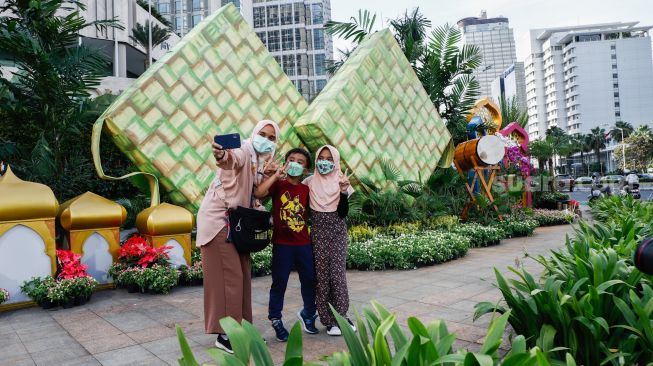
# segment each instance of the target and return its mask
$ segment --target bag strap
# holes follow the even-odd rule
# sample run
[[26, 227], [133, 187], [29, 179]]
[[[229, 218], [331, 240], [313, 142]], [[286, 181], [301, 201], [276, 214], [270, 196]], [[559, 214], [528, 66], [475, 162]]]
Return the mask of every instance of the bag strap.
[[[130, 173], [119, 177], [114, 177], [106, 175], [102, 167], [100, 151], [100, 142], [105, 120], [102, 116], [94, 123], [92, 131], [91, 150], [95, 169], [99, 177], [104, 180], [117, 181], [140, 175], [144, 175], [148, 182], [151, 199], [150, 207], [156, 206], [160, 203], [160, 199], [158, 178], [153, 174], [139, 171]], [[106, 120], [111, 120], [107, 116]]]

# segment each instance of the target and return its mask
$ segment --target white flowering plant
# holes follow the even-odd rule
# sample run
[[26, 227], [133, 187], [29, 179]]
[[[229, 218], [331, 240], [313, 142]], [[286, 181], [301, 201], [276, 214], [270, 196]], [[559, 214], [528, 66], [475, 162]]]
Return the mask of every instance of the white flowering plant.
[[0, 288], [0, 304], [1, 304], [9, 300], [10, 296], [8, 291], [5, 289], [4, 288]]

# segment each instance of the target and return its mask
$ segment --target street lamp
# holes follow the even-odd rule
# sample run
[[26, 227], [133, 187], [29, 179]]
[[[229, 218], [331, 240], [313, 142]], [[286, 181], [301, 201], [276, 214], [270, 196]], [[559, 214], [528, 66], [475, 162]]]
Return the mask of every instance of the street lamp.
[[[615, 124], [614, 128], [620, 130], [622, 139], [621, 140], [622, 150], [623, 170], [625, 174], [626, 168], [626, 164], [625, 147], [624, 136], [624, 132], [623, 128], [617, 127]], [[611, 127], [607, 124], [602, 125], [605, 127]]]
[[148, 66], [149, 68], [152, 64], [152, 7], [151, 0], [148, 0], [148, 49], [148, 53], [149, 61]]

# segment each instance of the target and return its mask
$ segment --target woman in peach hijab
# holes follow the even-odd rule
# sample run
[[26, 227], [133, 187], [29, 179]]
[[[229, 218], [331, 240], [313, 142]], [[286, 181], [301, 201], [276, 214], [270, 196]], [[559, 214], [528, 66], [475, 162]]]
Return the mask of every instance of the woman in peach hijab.
[[240, 322], [244, 319], [252, 323], [251, 286], [251, 255], [238, 253], [233, 243], [227, 242], [227, 210], [238, 206], [259, 208], [260, 204], [252, 198], [253, 188], [263, 177], [264, 171], [274, 172], [277, 168], [275, 163], [271, 162], [280, 133], [277, 123], [269, 120], [262, 120], [256, 125], [250, 139], [243, 141], [240, 148], [225, 151], [220, 145], [213, 143], [213, 154], [217, 162], [218, 171], [206, 194], [197, 214], [197, 246], [201, 248], [202, 262], [204, 277], [204, 303], [205, 333], [210, 334], [218, 334], [215, 346], [232, 354], [231, 344], [219, 323], [220, 319], [229, 316]]
[[[311, 232], [315, 256], [315, 266], [317, 278], [316, 293], [316, 304], [320, 320], [327, 329], [327, 334], [338, 337], [342, 333], [328, 304], [333, 306], [340, 315], [346, 318], [349, 306], [349, 299], [346, 276], [346, 262], [348, 238], [347, 228], [345, 220], [348, 212], [348, 198], [353, 191], [346, 174], [341, 171], [340, 162], [340, 155], [336, 148], [327, 144], [316, 152], [316, 165], [314, 174], [303, 182], [310, 187], [310, 204], [312, 221]], [[353, 322], [349, 321], [354, 330]]]

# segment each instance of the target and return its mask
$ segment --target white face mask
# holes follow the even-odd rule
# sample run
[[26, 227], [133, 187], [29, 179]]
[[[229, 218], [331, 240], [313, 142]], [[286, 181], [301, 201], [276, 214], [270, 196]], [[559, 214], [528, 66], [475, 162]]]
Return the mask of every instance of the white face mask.
[[275, 143], [262, 136], [258, 135], [255, 135], [252, 141], [253, 149], [254, 147], [255, 151], [261, 154], [266, 154], [271, 153], [274, 149], [276, 145]]

